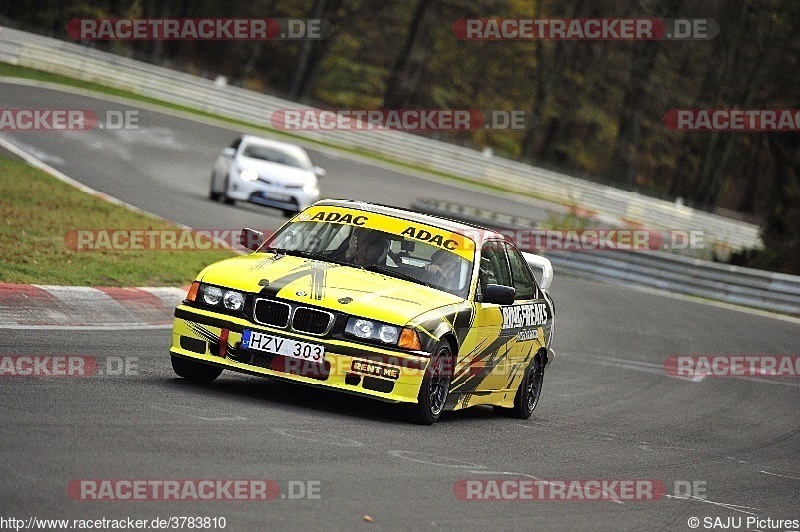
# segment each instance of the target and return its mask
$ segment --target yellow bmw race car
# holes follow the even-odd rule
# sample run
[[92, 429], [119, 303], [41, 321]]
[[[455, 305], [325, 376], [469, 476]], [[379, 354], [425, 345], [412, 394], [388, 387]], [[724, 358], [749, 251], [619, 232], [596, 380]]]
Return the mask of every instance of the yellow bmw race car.
[[[183, 378], [210, 383], [225, 369], [342, 391], [406, 405], [413, 422], [433, 424], [444, 410], [456, 410], [476, 405], [492, 405], [497, 413], [524, 419], [530, 417], [540, 397], [545, 369], [553, 359], [552, 344], [554, 305], [547, 291], [553, 276], [548, 259], [519, 251], [499, 233], [451, 220], [380, 205], [340, 200], [319, 201], [291, 219], [265, 242], [261, 233], [245, 228], [242, 233], [243, 244], [256, 252], [209, 265], [195, 279], [185, 300], [176, 308], [171, 353], [173, 370]], [[532, 273], [533, 269], [542, 270], [539, 283]]]

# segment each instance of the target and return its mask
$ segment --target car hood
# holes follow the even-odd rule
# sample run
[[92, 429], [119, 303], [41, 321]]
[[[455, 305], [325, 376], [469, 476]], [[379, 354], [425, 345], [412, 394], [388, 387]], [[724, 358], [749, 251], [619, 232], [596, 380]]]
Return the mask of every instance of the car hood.
[[376, 317], [383, 321], [397, 325], [404, 325], [420, 314], [445, 305], [464, 302], [460, 297], [408, 281], [354, 267], [290, 256], [267, 253], [255, 253], [225, 260], [207, 267], [198, 277], [202, 282], [230, 288], [249, 293], [265, 293], [271, 296], [364, 317]]
[[246, 169], [252, 170], [258, 173], [260, 178], [271, 182], [290, 186], [295, 185], [301, 186], [309, 183], [316, 182], [316, 176], [312, 170], [306, 170], [286, 165], [254, 159], [238, 160], [237, 165], [240, 171]]

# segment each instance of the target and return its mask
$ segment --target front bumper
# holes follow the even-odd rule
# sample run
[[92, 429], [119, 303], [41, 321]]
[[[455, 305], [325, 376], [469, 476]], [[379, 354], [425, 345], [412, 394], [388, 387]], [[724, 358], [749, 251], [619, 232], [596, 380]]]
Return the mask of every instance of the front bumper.
[[[275, 378], [352, 393], [392, 402], [415, 403], [429, 359], [423, 354], [412, 354], [338, 339], [317, 337], [255, 324], [247, 320], [203, 309], [180, 305], [175, 312], [171, 354], [247, 374]], [[242, 332], [244, 328], [286, 338], [325, 346], [324, 364], [316, 364], [302, 360], [241, 348]], [[219, 338], [228, 336], [222, 346]]]
[[289, 188], [274, 184], [268, 184], [261, 181], [248, 181], [236, 180], [228, 191], [228, 197], [261, 205], [292, 211], [302, 211], [320, 198], [319, 190], [316, 194], [309, 194], [301, 188], [293, 187]]

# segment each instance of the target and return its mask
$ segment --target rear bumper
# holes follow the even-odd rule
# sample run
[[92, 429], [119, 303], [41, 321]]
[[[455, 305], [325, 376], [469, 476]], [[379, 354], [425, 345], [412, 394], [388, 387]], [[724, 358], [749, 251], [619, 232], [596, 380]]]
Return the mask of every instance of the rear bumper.
[[[257, 325], [246, 320], [182, 305], [176, 309], [170, 354], [252, 375], [275, 378], [319, 387], [328, 388], [391, 402], [415, 403], [429, 359], [424, 356], [410, 355], [335, 339], [325, 339]], [[281, 337], [325, 346], [324, 364], [322, 364], [241, 348], [242, 332], [245, 328]], [[220, 336], [228, 338], [221, 346]]]

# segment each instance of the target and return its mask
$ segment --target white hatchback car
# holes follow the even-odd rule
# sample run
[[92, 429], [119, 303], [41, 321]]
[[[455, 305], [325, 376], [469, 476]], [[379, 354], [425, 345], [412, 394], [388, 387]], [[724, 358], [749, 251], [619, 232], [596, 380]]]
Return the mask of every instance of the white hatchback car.
[[301, 147], [248, 135], [239, 138], [228, 147], [224, 148], [222, 153], [215, 163], [211, 177], [209, 197], [216, 201], [222, 199], [225, 203], [232, 204], [239, 200], [280, 209], [287, 217], [305, 209], [320, 198], [318, 178], [324, 176], [325, 172], [322, 168], [313, 166], [308, 155]]

